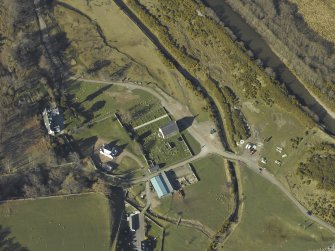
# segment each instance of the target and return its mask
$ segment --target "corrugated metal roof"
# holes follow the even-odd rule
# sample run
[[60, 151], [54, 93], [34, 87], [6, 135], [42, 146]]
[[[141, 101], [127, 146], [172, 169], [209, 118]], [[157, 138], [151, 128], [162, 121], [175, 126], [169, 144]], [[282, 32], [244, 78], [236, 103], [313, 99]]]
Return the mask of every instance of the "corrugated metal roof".
[[[155, 190], [156, 191], [159, 198], [164, 196], [170, 193], [172, 191], [168, 188], [170, 187], [171, 189], [171, 185], [170, 184], [166, 184], [166, 182], [160, 173], [159, 175], [154, 177], [150, 180]], [[167, 182], [169, 182], [168, 180]]]
[[164, 180], [167, 187], [170, 192], [172, 192], [174, 190], [166, 174], [167, 173], [163, 171], [161, 174], [163, 179]]

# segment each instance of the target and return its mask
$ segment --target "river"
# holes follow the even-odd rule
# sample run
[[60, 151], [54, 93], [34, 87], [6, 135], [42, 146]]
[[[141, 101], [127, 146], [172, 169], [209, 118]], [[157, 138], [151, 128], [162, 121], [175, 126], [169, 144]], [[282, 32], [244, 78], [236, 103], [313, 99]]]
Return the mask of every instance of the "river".
[[295, 95], [302, 105], [307, 107], [319, 117], [319, 121], [329, 133], [335, 135], [335, 119], [331, 117], [328, 113], [307, 90], [304, 86], [285, 65], [271, 49], [263, 38], [250, 26], [246, 22], [241, 16], [237, 13], [223, 0], [202, 0], [206, 5], [215, 11], [216, 14], [224, 24], [232, 30], [239, 40], [243, 41], [247, 48], [253, 51], [254, 56], [262, 60], [265, 67], [270, 67], [275, 71], [277, 79], [285, 84], [290, 93]]

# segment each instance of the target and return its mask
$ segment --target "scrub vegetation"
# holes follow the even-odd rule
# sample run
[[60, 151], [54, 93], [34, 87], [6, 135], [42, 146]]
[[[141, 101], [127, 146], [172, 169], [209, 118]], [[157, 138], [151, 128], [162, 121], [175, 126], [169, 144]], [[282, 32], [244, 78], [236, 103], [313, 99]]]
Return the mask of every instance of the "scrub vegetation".
[[292, 179], [290, 186], [292, 187], [293, 193], [302, 188], [306, 191], [303, 196], [300, 196], [300, 200], [316, 215], [332, 224], [335, 224], [334, 212], [335, 204], [334, 195], [333, 197], [335, 180], [334, 179], [334, 172], [335, 150], [334, 146], [328, 143], [324, 143], [310, 148], [310, 153], [306, 159], [302, 159], [296, 171], [296, 175], [300, 178]]
[[[264, 166], [274, 173], [283, 184], [290, 186], [290, 181], [285, 177], [292, 177], [292, 172], [296, 172], [301, 156], [309, 155], [308, 148], [310, 141], [314, 145], [321, 144], [327, 136], [316, 125], [296, 99], [290, 95], [283, 85], [277, 81], [271, 71], [265, 71], [254, 62], [243, 45], [237, 42], [229, 30], [223, 27], [221, 23], [213, 12], [197, 1], [177, 1], [126, 0], [125, 2], [147, 27], [159, 38], [161, 42], [178, 61], [200, 80], [201, 85], [212, 97], [223, 119], [225, 131], [230, 146], [236, 151], [243, 151], [242, 147], [233, 147], [238, 139], [244, 139], [241, 132], [251, 132], [248, 141], [259, 143], [258, 156], [268, 158], [268, 163]], [[306, 196], [306, 190], [296, 190], [295, 194], [298, 198]], [[239, 114], [240, 123], [230, 120], [234, 112]], [[283, 146], [286, 152], [280, 155], [275, 149], [279, 146]], [[279, 159], [283, 163], [280, 167], [274, 162]], [[287, 152], [288, 159], [281, 157]], [[244, 129], [235, 131], [234, 127]], [[327, 139], [332, 143], [334, 139]], [[328, 207], [322, 204], [322, 208]], [[328, 195], [329, 200], [332, 195]]]
[[[61, 249], [66, 250], [110, 250], [121, 222], [127, 224], [121, 217], [124, 212], [124, 191], [112, 185], [129, 187], [129, 203], [138, 203], [139, 210], [145, 203], [145, 182], [135, 185], [136, 177], [145, 176], [143, 153], [162, 167], [183, 160], [208, 149], [185, 131], [168, 139], [157, 137], [158, 128], [172, 119], [168, 116], [140, 128], [135, 128], [167, 113], [155, 97], [141, 90], [74, 80], [78, 77], [136, 84], [149, 87], [174, 97], [189, 109], [198, 122], [205, 122], [198, 132], [212, 140], [213, 120], [227, 150], [243, 154], [244, 147], [239, 144], [240, 140], [256, 142], [258, 153], [251, 157], [256, 163], [264, 154], [269, 160], [268, 169], [274, 173], [311, 212], [334, 224], [333, 173], [328, 167], [334, 160], [333, 139], [328, 138], [294, 97], [277, 81], [271, 69], [264, 70], [242, 43], [238, 43], [231, 32], [224, 28], [213, 12], [197, 0], [182, 0], [160, 1], [149, 0], [41, 1], [37, 10], [32, 1], [16, 0], [0, 0], [0, 196], [3, 201], [0, 207], [0, 233], [12, 247], [35, 250]], [[163, 244], [165, 250], [204, 250], [220, 244], [225, 237], [220, 233], [233, 231], [224, 248], [228, 250], [295, 250], [324, 247], [335, 240], [329, 233], [308, 221], [306, 217], [295, 209], [281, 193], [254, 174], [242, 167], [242, 196], [238, 197], [233, 165], [228, 171], [224, 160], [217, 156], [208, 156], [193, 163], [199, 182], [184, 188], [185, 195], [162, 198], [159, 202], [154, 197], [148, 214], [163, 225], [165, 229], [147, 227], [146, 234], [158, 249]], [[289, 48], [297, 35], [295, 28], [307, 36], [296, 40], [299, 47], [292, 55], [292, 62], [297, 62], [296, 74], [306, 69], [306, 80], [316, 93], [324, 93], [330, 102], [334, 95], [333, 86], [329, 85], [333, 77], [333, 47], [321, 37], [309, 33], [303, 21], [295, 18], [296, 11], [287, 0], [277, 5], [275, 1], [264, 5], [269, 14], [255, 6], [254, 12], [273, 25], [291, 25], [287, 42]], [[65, 134], [54, 137], [47, 137], [40, 114], [45, 107], [57, 104], [64, 113], [66, 123]], [[119, 167], [109, 177], [93, 164], [100, 160], [94, 153], [103, 143], [112, 143], [122, 147], [123, 155], [109, 163]], [[235, 225], [227, 217], [239, 208], [244, 210], [239, 227], [234, 230]], [[282, 146], [288, 153], [286, 160], [275, 152], [276, 146]], [[281, 169], [272, 163], [278, 156], [283, 159]], [[41, 30], [38, 16], [43, 17], [48, 28]], [[245, 2], [245, 9], [258, 1], [254, 0]], [[183, 218], [178, 227], [174, 225], [179, 217]], [[302, 57], [301, 48], [306, 50], [306, 56]], [[26, 200], [11, 201], [19, 198], [30, 198]], [[151, 209], [168, 216], [155, 214]], [[154, 238], [159, 235], [160, 244]], [[192, 149], [190, 153], [185, 140]], [[227, 177], [230, 172], [233, 182]], [[241, 208], [238, 202], [245, 203]]]
[[[0, 115], [0, 174], [7, 174], [27, 170], [38, 165], [53, 165], [60, 161], [54, 154], [53, 148], [41, 127], [41, 117], [38, 116], [42, 111], [42, 107], [48, 104], [49, 98], [48, 92], [51, 90], [55, 79], [55, 74], [46, 59], [46, 54], [41, 43], [39, 33], [39, 29], [34, 10], [32, 5], [25, 1], [0, 1]], [[55, 42], [55, 37], [52, 37], [52, 41]]]
[[[320, 31], [325, 34], [324, 30], [330, 31], [328, 27], [333, 27], [334, 19], [334, 5], [327, 1], [319, 1], [312, 4], [312, 1], [273, 1], [255, 0], [251, 1], [241, 0], [237, 1], [233, 0], [229, 0], [228, 3], [240, 14], [244, 17], [246, 21], [254, 27], [261, 35], [267, 39], [275, 51], [283, 60], [313, 93], [323, 101], [331, 110], [335, 110], [335, 90], [334, 79], [335, 45], [333, 41], [329, 41], [316, 32]], [[316, 31], [310, 28], [309, 24], [315, 24], [311, 26], [317, 30]], [[299, 13], [299, 8], [303, 10]], [[323, 9], [327, 9], [324, 14]], [[316, 24], [314, 20], [318, 20]], [[321, 27], [320, 23], [324, 24]]]
[[335, 43], [335, 28], [333, 24], [335, 13], [335, 5], [334, 1], [330, 0], [322, 0], [317, 2], [310, 0], [290, 0], [290, 2], [295, 3], [298, 8], [298, 13], [302, 15], [303, 18], [310, 27], [319, 34], [323, 37], [330, 41], [330, 42]]
[[318, 188], [330, 190], [335, 190], [335, 178], [333, 165], [335, 162], [335, 147], [330, 145], [325, 144], [310, 150], [313, 154], [308, 158], [306, 162], [301, 162], [298, 168], [298, 174], [299, 174], [308, 178], [312, 178], [318, 182]]
[[[60, 87], [63, 82], [60, 69], [54, 66], [49, 54], [41, 40], [41, 36], [34, 6], [30, 1], [14, 0], [16, 1], [0, 1], [1, 7], [0, 29], [1, 33], [0, 67], [1, 71], [0, 118], [0, 171], [2, 175], [0, 179], [0, 196], [2, 200], [16, 198], [46, 196], [44, 195], [84, 192], [92, 189], [94, 183], [99, 180], [98, 176], [89, 171], [81, 165], [78, 154], [72, 150], [62, 137], [52, 140], [46, 135], [41, 114], [44, 108], [54, 104], [59, 98]], [[55, 29], [49, 36], [49, 44], [58, 54], [53, 57], [60, 58], [68, 47], [68, 42], [63, 32]], [[67, 63], [65, 59], [63, 66], [66, 72]]]
[[[118, 7], [113, 1], [101, 0], [87, 2], [83, 0], [77, 1], [64, 0], [55, 2], [53, 6], [53, 14], [60, 26], [73, 42], [67, 52], [76, 62], [74, 69], [90, 78], [99, 77], [103, 77], [107, 79], [124, 79], [128, 81], [133, 81], [145, 84], [152, 84], [152, 87], [157, 87], [178, 99], [182, 103], [187, 104], [192, 112], [199, 115], [197, 119], [202, 122], [209, 119], [207, 112], [203, 110], [207, 105], [203, 99], [193, 93], [188, 93], [185, 87], [186, 81], [184, 77], [176, 70], [172, 66], [143, 33]], [[93, 72], [87, 72], [97, 61], [109, 62], [99, 67]], [[99, 57], [103, 54], [103, 58]]]
[[[247, 122], [254, 124], [254, 117], [250, 118], [250, 112], [243, 107], [243, 103], [246, 99], [250, 101], [256, 106], [264, 106], [269, 108], [273, 111], [278, 109], [280, 113], [289, 111], [290, 115], [299, 119], [302, 126], [312, 127], [313, 123], [299, 107], [297, 101], [287, 93], [284, 86], [272, 79], [246, 56], [240, 47], [236, 45], [222, 27], [214, 20], [213, 13], [208, 11], [204, 6], [194, 1], [155, 2], [148, 0], [129, 0], [125, 1], [145, 25], [159, 38], [161, 43], [169, 50], [184, 67], [200, 79], [201, 85], [212, 98], [218, 109], [211, 112], [213, 116], [217, 118], [216, 112], [220, 113], [223, 119], [226, 135], [230, 146], [234, 147], [236, 141], [247, 138], [250, 134]], [[200, 90], [197, 86], [189, 85], [189, 89]], [[179, 29], [181, 24], [184, 29]], [[201, 15], [196, 13], [200, 10]]]

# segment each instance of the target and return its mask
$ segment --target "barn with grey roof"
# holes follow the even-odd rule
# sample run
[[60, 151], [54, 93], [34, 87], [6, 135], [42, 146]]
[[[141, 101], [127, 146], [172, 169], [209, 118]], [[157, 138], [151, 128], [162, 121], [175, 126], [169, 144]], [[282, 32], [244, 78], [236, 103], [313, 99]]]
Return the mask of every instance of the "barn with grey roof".
[[164, 139], [177, 135], [179, 133], [179, 129], [177, 124], [176, 121], [172, 121], [167, 124], [159, 128], [159, 135]]

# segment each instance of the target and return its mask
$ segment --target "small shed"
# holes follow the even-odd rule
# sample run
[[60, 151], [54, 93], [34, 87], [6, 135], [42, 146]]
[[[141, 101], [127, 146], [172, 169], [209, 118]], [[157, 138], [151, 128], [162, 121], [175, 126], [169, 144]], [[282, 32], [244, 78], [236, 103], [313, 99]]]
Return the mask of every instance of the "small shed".
[[172, 121], [167, 124], [159, 128], [159, 135], [164, 139], [171, 137], [178, 134], [179, 133], [179, 129], [177, 124], [176, 121]]
[[153, 173], [158, 171], [159, 169], [159, 165], [154, 163], [150, 163], [149, 168], [150, 169], [148, 169], [150, 173]]

